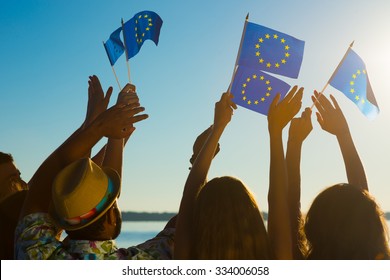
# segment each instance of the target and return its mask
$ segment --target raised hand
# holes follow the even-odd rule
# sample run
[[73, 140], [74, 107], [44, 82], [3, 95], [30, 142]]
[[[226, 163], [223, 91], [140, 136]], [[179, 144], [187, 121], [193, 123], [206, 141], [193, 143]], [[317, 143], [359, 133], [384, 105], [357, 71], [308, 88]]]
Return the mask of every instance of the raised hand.
[[310, 133], [311, 132], [313, 127], [312, 126], [311, 116], [312, 112], [310, 108], [308, 107], [302, 112], [301, 117], [292, 119], [291, 122], [289, 130], [289, 141], [296, 141], [300, 143], [302, 143]]
[[85, 121], [85, 125], [90, 124], [98, 116], [107, 109], [110, 98], [112, 94], [113, 88], [109, 87], [105, 95], [101, 85], [101, 84], [97, 76], [94, 75], [89, 77], [88, 84], [89, 84], [88, 91], [88, 99], [87, 112]]
[[225, 128], [227, 124], [231, 121], [231, 118], [233, 114], [233, 109], [237, 109], [237, 105], [232, 101], [233, 95], [225, 92], [226, 93], [223, 93], [220, 100], [215, 104], [214, 123], [214, 128]]
[[146, 110], [142, 107], [139, 107], [139, 103], [134, 103], [127, 105], [116, 105], [110, 108], [101, 114], [97, 117], [93, 124], [96, 128], [100, 130], [101, 134], [109, 138], [119, 139], [127, 137], [132, 134], [135, 129], [133, 126], [134, 123], [141, 121], [149, 117], [147, 114], [136, 115]]
[[278, 132], [282, 130], [293, 117], [297, 114], [301, 107], [302, 102], [303, 90], [302, 86], [298, 91], [298, 86], [294, 86], [282, 101], [279, 102], [281, 95], [279, 94], [276, 95], [270, 106], [268, 114], [268, 127], [270, 132]]
[[349, 129], [348, 124], [335, 98], [331, 94], [330, 96], [332, 103], [322, 94], [320, 94], [316, 91], [314, 91], [314, 96], [311, 97], [318, 111], [316, 112], [317, 120], [320, 125], [322, 129], [336, 136], [340, 136], [346, 133], [349, 133]]

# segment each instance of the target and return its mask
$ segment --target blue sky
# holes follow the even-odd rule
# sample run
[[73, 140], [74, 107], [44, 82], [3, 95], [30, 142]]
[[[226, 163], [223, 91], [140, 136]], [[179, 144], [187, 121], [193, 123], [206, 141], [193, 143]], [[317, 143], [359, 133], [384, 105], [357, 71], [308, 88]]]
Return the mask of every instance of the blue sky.
[[[157, 12], [164, 21], [157, 48], [151, 41], [146, 42], [138, 55], [130, 61], [132, 81], [136, 86], [140, 101], [151, 118], [137, 125], [137, 130], [126, 147], [123, 170], [123, 186], [120, 204], [122, 210], [145, 211], [177, 211], [188, 170], [193, 142], [197, 135], [212, 123], [215, 103], [229, 86], [246, 14], [250, 13], [249, 20], [294, 36], [305, 41], [305, 53], [299, 78], [285, 81], [305, 87], [303, 106], [311, 106], [310, 96], [314, 89], [321, 90], [344, 54], [349, 44], [355, 39], [354, 49], [365, 61], [375, 95], [381, 111], [376, 120], [370, 121], [340, 92], [329, 86], [324, 94], [333, 93], [344, 111], [358, 150], [364, 164], [371, 192], [384, 210], [390, 211], [390, 165], [389, 132], [390, 116], [389, 53], [390, 3], [386, 0], [309, 1], [255, 0], [225, 1], [221, 0], [152, 0], [134, 1], [130, 0], [96, 1], [22, 0], [0, 2], [0, 150], [12, 153], [25, 180], [29, 180], [42, 161], [82, 123], [86, 113], [88, 76], [95, 74], [100, 78], [104, 88], [113, 85], [114, 91], [110, 105], [114, 104], [118, 90], [109, 62], [102, 44], [119, 25], [122, 17], [126, 21], [139, 11], [148, 10]], [[266, 117], [239, 107], [220, 142], [221, 150], [212, 165], [209, 177], [232, 175], [241, 178], [254, 193], [262, 210], [267, 210], [269, 143]], [[314, 197], [326, 186], [346, 181], [344, 166], [335, 137], [323, 132], [313, 117], [314, 130], [304, 144], [302, 159], [302, 210], [306, 211]], [[127, 81], [127, 70], [123, 56], [114, 67], [123, 86]], [[98, 144], [96, 151], [105, 140]]]

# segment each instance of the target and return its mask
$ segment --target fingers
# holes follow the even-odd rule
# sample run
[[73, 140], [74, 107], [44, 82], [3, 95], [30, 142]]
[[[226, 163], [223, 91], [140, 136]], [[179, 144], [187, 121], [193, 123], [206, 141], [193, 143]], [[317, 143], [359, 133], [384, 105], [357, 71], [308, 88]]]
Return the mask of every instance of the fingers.
[[294, 96], [298, 88], [298, 87], [296, 84], [287, 94], [284, 99], [285, 100], [288, 102], [290, 102], [290, 101]]
[[276, 106], [278, 103], [281, 97], [281, 94], [279, 93], [277, 93], [270, 105], [270, 109], [271, 108], [277, 107]]
[[105, 98], [104, 98], [107, 103], [108, 104], [112, 94], [113, 90], [113, 88], [111, 87], [109, 87], [106, 93], [106, 94]]
[[334, 106], [337, 110], [341, 110], [341, 109], [337, 101], [333, 95], [331, 93], [330, 97], [332, 101]]
[[318, 112], [316, 112], [317, 120], [320, 125], [323, 130], [324, 128], [324, 121], [320, 113]]

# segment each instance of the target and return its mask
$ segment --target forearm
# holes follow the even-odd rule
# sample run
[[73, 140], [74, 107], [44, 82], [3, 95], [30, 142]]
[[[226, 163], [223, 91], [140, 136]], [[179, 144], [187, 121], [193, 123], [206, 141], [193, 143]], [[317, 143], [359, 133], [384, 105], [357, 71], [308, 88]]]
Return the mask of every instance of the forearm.
[[361, 188], [368, 191], [368, 186], [366, 176], [362, 162], [359, 156], [355, 146], [351, 135], [349, 131], [341, 135], [337, 136], [337, 138], [343, 158], [346, 170], [348, 181], [351, 184]]
[[270, 182], [268, 197], [269, 206], [268, 227], [268, 232], [277, 259], [292, 259], [291, 248], [291, 232], [289, 218], [289, 214], [287, 202], [287, 173], [284, 156], [282, 139], [282, 135], [281, 131], [275, 132], [270, 131], [270, 149], [271, 153], [270, 164]]
[[301, 220], [300, 202], [301, 182], [300, 167], [302, 142], [297, 140], [292, 139], [291, 141], [290, 138], [287, 145], [286, 160], [287, 167], [288, 187], [287, 197], [288, 201], [288, 205], [290, 216], [290, 222], [292, 238], [292, 243], [293, 255], [294, 259], [301, 259], [302, 255], [299, 248], [300, 236], [299, 228]]
[[121, 178], [122, 176], [122, 169], [123, 157], [124, 139], [110, 139], [112, 138], [108, 139], [106, 150], [102, 166], [107, 167], [109, 167], [117, 171]]

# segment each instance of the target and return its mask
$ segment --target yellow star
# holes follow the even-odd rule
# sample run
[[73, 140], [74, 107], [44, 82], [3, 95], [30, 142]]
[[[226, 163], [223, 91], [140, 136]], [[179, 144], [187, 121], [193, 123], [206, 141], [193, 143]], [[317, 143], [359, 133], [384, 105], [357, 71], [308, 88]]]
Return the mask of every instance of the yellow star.
[[153, 26], [153, 24], [151, 23], [149, 23], [148, 26]]
[[245, 83], [242, 85], [243, 87], [244, 88], [248, 85]]
[[278, 37], [277, 33], [276, 35], [275, 33], [273, 36], [274, 39], [277, 39]]
[[358, 78], [357, 77], [356, 74], [353, 74], [352, 77], [354, 79]]
[[139, 17], [139, 19], [142, 18], [142, 15], [139, 15], [138, 19]]
[[146, 31], [149, 31], [151, 29], [148, 27], [147, 26]]
[[257, 105], [259, 103], [257, 99], [254, 103]]
[[260, 76], [260, 80], [264, 80], [264, 76]]
[[262, 43], [263, 43], [264, 39], [263, 41], [263, 38], [259, 38], [259, 42]]
[[270, 95], [270, 93], [267, 92], [266, 95], [268, 98]]
[[271, 35], [267, 34], [265, 35], [266, 39], [269, 39], [271, 37], [269, 36]]
[[272, 87], [268, 87], [267, 90], [270, 91], [272, 90]]
[[285, 44], [283, 43], [285, 43], [285, 39], [283, 37], [281, 40], [281, 43]]
[[290, 55], [287, 51], [285, 54], [285, 58], [286, 56], [288, 58]]
[[350, 81], [350, 85], [354, 85], [354, 81]]
[[256, 52], [256, 56], [260, 56], [260, 52]]
[[150, 22], [152, 22], [152, 19], [150, 18], [147, 20]]
[[247, 103], [249, 106], [251, 103], [250, 99]]
[[362, 104], [365, 104], [365, 100], [363, 98], [361, 101]]
[[352, 93], [352, 95], [355, 91], [352, 87], [350, 91]]
[[286, 64], [286, 61], [287, 60], [283, 59], [281, 60], [282, 64]]
[[357, 74], [360, 75], [361, 73], [361, 71], [359, 70], [357, 70]]
[[265, 83], [268, 85], [269, 83], [270, 85], [270, 81], [268, 79]]
[[290, 48], [287, 44], [285, 47], [285, 50], [289, 50]]
[[366, 70], [361, 71], [365, 74], [366, 74]]
[[135, 20], [135, 23], [138, 24], [138, 20]]
[[249, 81], [252, 79], [248, 78], [246, 80], [247, 82], [251, 82]]
[[265, 60], [261, 58], [260, 60], [259, 58], [259, 63], [263, 63], [264, 61]]
[[268, 68], [272, 67], [271, 66], [271, 63], [267, 63], [266, 66]]
[[259, 43], [258, 45], [257, 43], [255, 46], [256, 49], [259, 49], [260, 47]]
[[275, 65], [276, 68], [279, 68], [280, 66], [279, 62], [278, 64], [277, 62]]
[[142, 36], [143, 38], [145, 35], [145, 33], [143, 33]]
[[243, 98], [244, 102], [246, 100], [246, 96], [244, 96]]
[[261, 101], [264, 102], [265, 100], [264, 96], [263, 98], [262, 96]]
[[245, 90], [242, 90], [242, 94], [245, 94]]
[[138, 33], [137, 34], [136, 32], [135, 37], [138, 37]]
[[254, 80], [255, 79], [257, 78], [257, 75], [254, 75], [252, 76]]
[[361, 98], [357, 95], [356, 94], [355, 98], [357, 101]]
[[148, 15], [146, 14], [145, 13], [144, 18], [148, 18]]
[[135, 27], [135, 31], [137, 31], [137, 29], [139, 28]]

